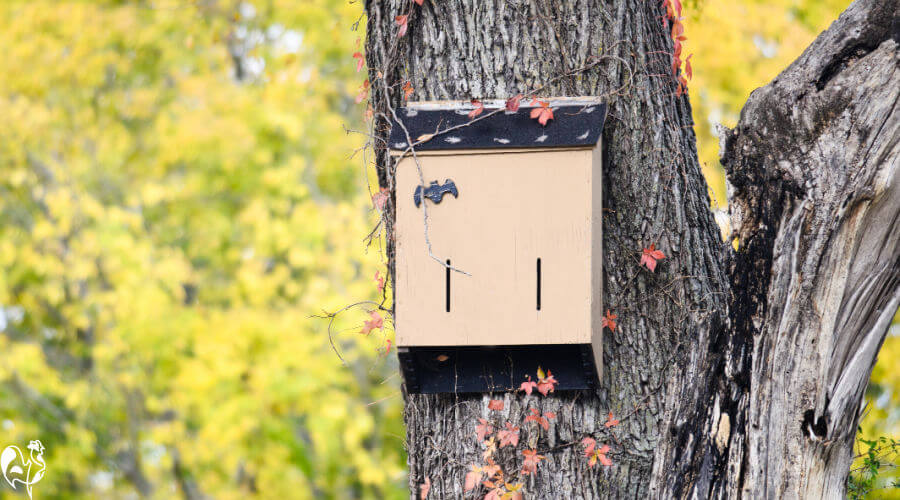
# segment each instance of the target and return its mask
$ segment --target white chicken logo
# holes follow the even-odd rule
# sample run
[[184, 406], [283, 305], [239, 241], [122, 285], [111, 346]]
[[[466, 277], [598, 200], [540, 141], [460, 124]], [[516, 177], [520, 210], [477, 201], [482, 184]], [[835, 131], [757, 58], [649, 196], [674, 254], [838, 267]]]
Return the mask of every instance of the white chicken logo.
[[27, 493], [28, 497], [32, 499], [32, 486], [43, 478], [46, 467], [43, 458], [44, 447], [39, 440], [31, 440], [27, 448], [30, 452], [30, 460], [26, 461], [24, 455], [18, 447], [11, 445], [6, 447], [0, 454], [0, 469], [4, 478], [14, 490], [18, 490], [17, 483], [21, 483]]

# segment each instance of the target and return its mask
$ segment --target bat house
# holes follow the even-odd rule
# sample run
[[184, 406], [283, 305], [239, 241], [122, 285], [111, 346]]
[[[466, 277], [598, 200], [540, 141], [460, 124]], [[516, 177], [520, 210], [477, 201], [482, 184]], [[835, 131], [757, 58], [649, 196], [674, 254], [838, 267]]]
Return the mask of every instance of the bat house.
[[[551, 371], [559, 382], [557, 390], [595, 388], [602, 370], [602, 133], [607, 106], [594, 98], [551, 99], [553, 118], [544, 126], [531, 117], [532, 108], [523, 106], [516, 112], [484, 110], [481, 119], [470, 123], [465, 105], [449, 102], [420, 103], [398, 110], [388, 144], [397, 161], [395, 175], [395, 323], [397, 352], [408, 392], [416, 393], [505, 391], [517, 388], [529, 373], [533, 380], [538, 366]], [[408, 143], [424, 140], [412, 155]]]

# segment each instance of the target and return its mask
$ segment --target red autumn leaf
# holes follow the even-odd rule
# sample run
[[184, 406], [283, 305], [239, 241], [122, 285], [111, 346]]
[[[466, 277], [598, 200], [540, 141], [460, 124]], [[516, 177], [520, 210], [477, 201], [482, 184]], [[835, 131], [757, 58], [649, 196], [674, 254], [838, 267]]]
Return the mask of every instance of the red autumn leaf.
[[[533, 413], [524, 419], [525, 422], [533, 421], [537, 423], [546, 430], [549, 430], [549, 422], [547, 418], [547, 414], [541, 416], [539, 411], [533, 408], [529, 410]], [[555, 418], [555, 414], [550, 414], [553, 416], [550, 418]]]
[[532, 109], [530, 116], [533, 119], [537, 118], [539, 123], [543, 126], [545, 126], [549, 120], [554, 118], [552, 109], [549, 106], [549, 102], [545, 101], [538, 101], [539, 107]]
[[546, 397], [549, 392], [554, 392], [554, 386], [559, 383], [548, 369], [546, 376], [544, 375], [543, 371], [539, 366], [538, 373], [537, 391]]
[[522, 470], [522, 474], [529, 474], [536, 473], [536, 469], [539, 461], [546, 457], [537, 454], [536, 450], [523, 450], [522, 453], [524, 457], [523, 465]]
[[692, 67], [690, 61], [691, 58], [693, 54], [690, 54], [685, 60], [685, 72], [688, 80], [692, 80]]
[[610, 449], [608, 445], [603, 445], [596, 453], [599, 460], [604, 466], [608, 466], [612, 465], [612, 461], [607, 458], [606, 454]]
[[503, 498], [501, 495], [503, 492], [502, 488], [497, 487], [492, 489], [486, 495], [483, 500], [502, 500]]
[[508, 490], [511, 485], [502, 483], [499, 479], [497, 482], [490, 482], [486, 481], [482, 484], [490, 490], [482, 500], [510, 500], [516, 498], [520, 498], [522, 496], [516, 497], [515, 493], [509, 493]]
[[378, 290], [380, 292], [384, 291], [385, 281], [385, 277], [381, 275], [380, 276], [380, 271], [376, 271], [375, 276], [375, 280], [377, 284]]
[[476, 425], [476, 433], [479, 441], [484, 441], [485, 436], [493, 432], [493, 428], [491, 424], [484, 419], [478, 418], [480, 424]]
[[408, 27], [408, 15], [395, 16], [395, 22], [399, 27], [398, 33], [398, 37], [402, 37], [406, 34]]
[[674, 13], [676, 17], [682, 17], [682, 5], [680, 0], [671, 0], [672, 4], [673, 2], [675, 12]]
[[521, 98], [522, 100], [523, 95], [518, 93], [516, 96], [509, 98], [506, 102], [506, 109], [511, 112], [515, 112], [519, 109], [520, 103]]
[[678, 86], [676, 90], [676, 97], [680, 97], [681, 95], [686, 93], [688, 89], [688, 83], [683, 75], [679, 77], [678, 82]]
[[555, 412], [545, 412], [544, 415], [547, 419], [551, 419], [551, 420], [556, 418], [556, 416]]
[[392, 342], [390, 339], [386, 339], [385, 342], [385, 355], [389, 354], [390, 351], [392, 346]]
[[663, 0], [662, 5], [666, 7], [666, 17], [671, 19], [675, 17], [675, 14], [673, 5], [671, 1], [672, 0]]
[[485, 476], [490, 479], [497, 475], [502, 476], [502, 472], [501, 467], [496, 464], [493, 459], [487, 459], [488, 465], [483, 466], [482, 470]]
[[367, 78], [360, 87], [360, 91], [356, 97], [356, 103], [359, 103], [366, 99], [368, 95], [370, 84]]
[[420, 485], [420, 500], [426, 500], [430, 491], [431, 486], [431, 482], [430, 477], [427, 477], [422, 485]]
[[466, 474], [465, 479], [464, 490], [469, 491], [475, 488], [482, 476], [482, 472], [480, 468], [476, 467], [473, 465], [470, 471]]
[[509, 445], [516, 447], [519, 441], [519, 432], [520, 428], [518, 426], [514, 427], [510, 422], [506, 422], [505, 426], [506, 428], [498, 431], [498, 436], [500, 440], [500, 448]]
[[655, 244], [651, 244], [649, 248], [643, 248], [642, 254], [639, 265], [644, 265], [652, 272], [654, 272], [658, 260], [666, 258], [663, 252], [655, 248]]
[[526, 375], [527, 381], [521, 384], [519, 390], [524, 391], [527, 395], [531, 394], [533, 389], [537, 388], [537, 383], [531, 380], [530, 375]]
[[672, 36], [673, 40], [680, 41], [685, 41], [688, 39], [684, 34], [684, 27], [681, 21], [682, 18], [678, 17], [673, 21], [672, 32]]
[[610, 448], [606, 444], [599, 449], [594, 451], [589, 461], [589, 466], [592, 467], [599, 461], [602, 465], [607, 466], [613, 465], [611, 461], [606, 455]]
[[596, 440], [590, 437], [584, 437], [581, 442], [585, 447], [584, 453], [586, 457], [590, 457], [594, 452], [596, 444]]
[[611, 410], [609, 413], [607, 422], [604, 425], [608, 428], [614, 427], [614, 426], [618, 425], [620, 421], [614, 418], [614, 414]]
[[601, 319], [601, 328], [609, 328], [610, 332], [614, 332], [616, 325], [616, 321], [614, 320], [618, 317], [616, 314], [612, 314], [610, 310], [608, 309], [605, 316]]
[[479, 115], [484, 111], [484, 107], [483, 103], [479, 100], [475, 99], [471, 99], [471, 104], [476, 106], [468, 115], [468, 119], [473, 119]]
[[355, 52], [352, 56], [353, 58], [357, 59], [357, 63], [356, 72], [359, 72], [362, 68], [364, 66], [365, 62], [363, 54], [359, 52]]
[[490, 400], [488, 404], [488, 410], [502, 411], [504, 408], [504, 401], [502, 400]]
[[374, 205], [378, 210], [382, 210], [389, 196], [389, 192], [387, 188], [381, 188], [378, 193], [372, 196], [372, 200]]
[[550, 392], [554, 392], [554, 385], [558, 383], [552, 375], [549, 375], [548, 377], [539, 381], [537, 385], [537, 389], [542, 395], [546, 396]]
[[365, 335], [369, 335], [372, 330], [379, 329], [383, 329], [383, 318], [377, 313], [379, 312], [373, 310], [369, 312], [371, 319], [364, 322], [364, 325], [360, 333]]
[[408, 100], [410, 96], [414, 91], [414, 89], [409, 81], [406, 81], [402, 88], [404, 95], [404, 100]]
[[414, 0], [416, 4], [419, 4], [417, 5], [422, 6], [424, 2], [424, 0]]

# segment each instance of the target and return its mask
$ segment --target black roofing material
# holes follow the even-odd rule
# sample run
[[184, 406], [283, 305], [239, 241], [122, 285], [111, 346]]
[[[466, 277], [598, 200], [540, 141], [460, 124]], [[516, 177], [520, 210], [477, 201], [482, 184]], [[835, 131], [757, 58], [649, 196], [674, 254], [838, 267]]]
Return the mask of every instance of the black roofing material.
[[[555, 118], [542, 127], [536, 119], [530, 118], [531, 108], [522, 107], [515, 113], [505, 111], [477, 121], [469, 125], [437, 136], [415, 147], [417, 151], [475, 149], [569, 147], [591, 147], [596, 145], [601, 135], [607, 108], [605, 103], [551, 106]], [[414, 142], [422, 135], [430, 134], [472, 121], [467, 116], [470, 110], [459, 109], [429, 110], [402, 108], [397, 114]], [[394, 122], [388, 144], [391, 149], [402, 151], [409, 147], [404, 129]], [[484, 113], [490, 113], [492, 109], [486, 109]]]
[[515, 391], [526, 378], [526, 374], [536, 381], [536, 372], [539, 366], [551, 372], [559, 383], [555, 388], [557, 391], [593, 389], [597, 387], [597, 374], [590, 344], [542, 344], [544, 345], [494, 346], [401, 347], [397, 349], [401, 369], [408, 393], [474, 393]]

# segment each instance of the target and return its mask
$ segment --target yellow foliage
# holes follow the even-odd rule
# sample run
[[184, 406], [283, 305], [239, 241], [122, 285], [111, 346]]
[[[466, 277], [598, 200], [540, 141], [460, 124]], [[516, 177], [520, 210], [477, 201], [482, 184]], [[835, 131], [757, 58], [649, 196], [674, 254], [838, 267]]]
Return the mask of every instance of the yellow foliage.
[[[397, 382], [382, 384], [397, 368], [377, 353], [379, 340], [358, 341], [354, 328], [366, 311], [348, 311], [335, 338], [344, 356], [370, 368], [348, 371], [331, 350], [323, 321], [310, 320], [310, 315], [356, 300], [377, 298], [373, 279], [379, 256], [364, 253], [360, 242], [374, 223], [359, 166], [348, 157], [363, 139], [344, 133], [342, 124], [359, 127], [353, 96], [334, 83], [358, 79], [351, 57], [358, 35], [349, 28], [359, 16], [361, 5], [335, 0], [259, 3], [215, 2], [121, 2], [111, 1], [16, 1], [0, 3], [0, 62], [7, 76], [0, 81], [0, 109], [8, 122], [0, 132], [0, 313], [3, 317], [0, 339], [0, 418], [8, 444], [42, 438], [47, 447], [48, 474], [37, 489], [48, 498], [123, 497], [136, 490], [136, 480], [124, 472], [135, 458], [155, 497], [169, 499], [180, 480], [173, 467], [177, 456], [185, 479], [217, 498], [395, 497], [402, 494], [404, 456]], [[228, 44], [243, 44], [241, 81]]]
[[700, 161], [711, 188], [714, 203], [721, 207], [726, 207], [726, 198], [724, 174], [718, 160], [718, 142], [714, 127], [719, 123], [731, 127], [735, 127], [742, 106], [753, 90], [766, 84], [791, 63], [849, 4], [850, 0], [697, 0], [686, 4], [686, 31], [688, 38], [685, 47], [685, 54], [693, 53], [694, 77], [690, 86], [690, 96], [693, 109]]

